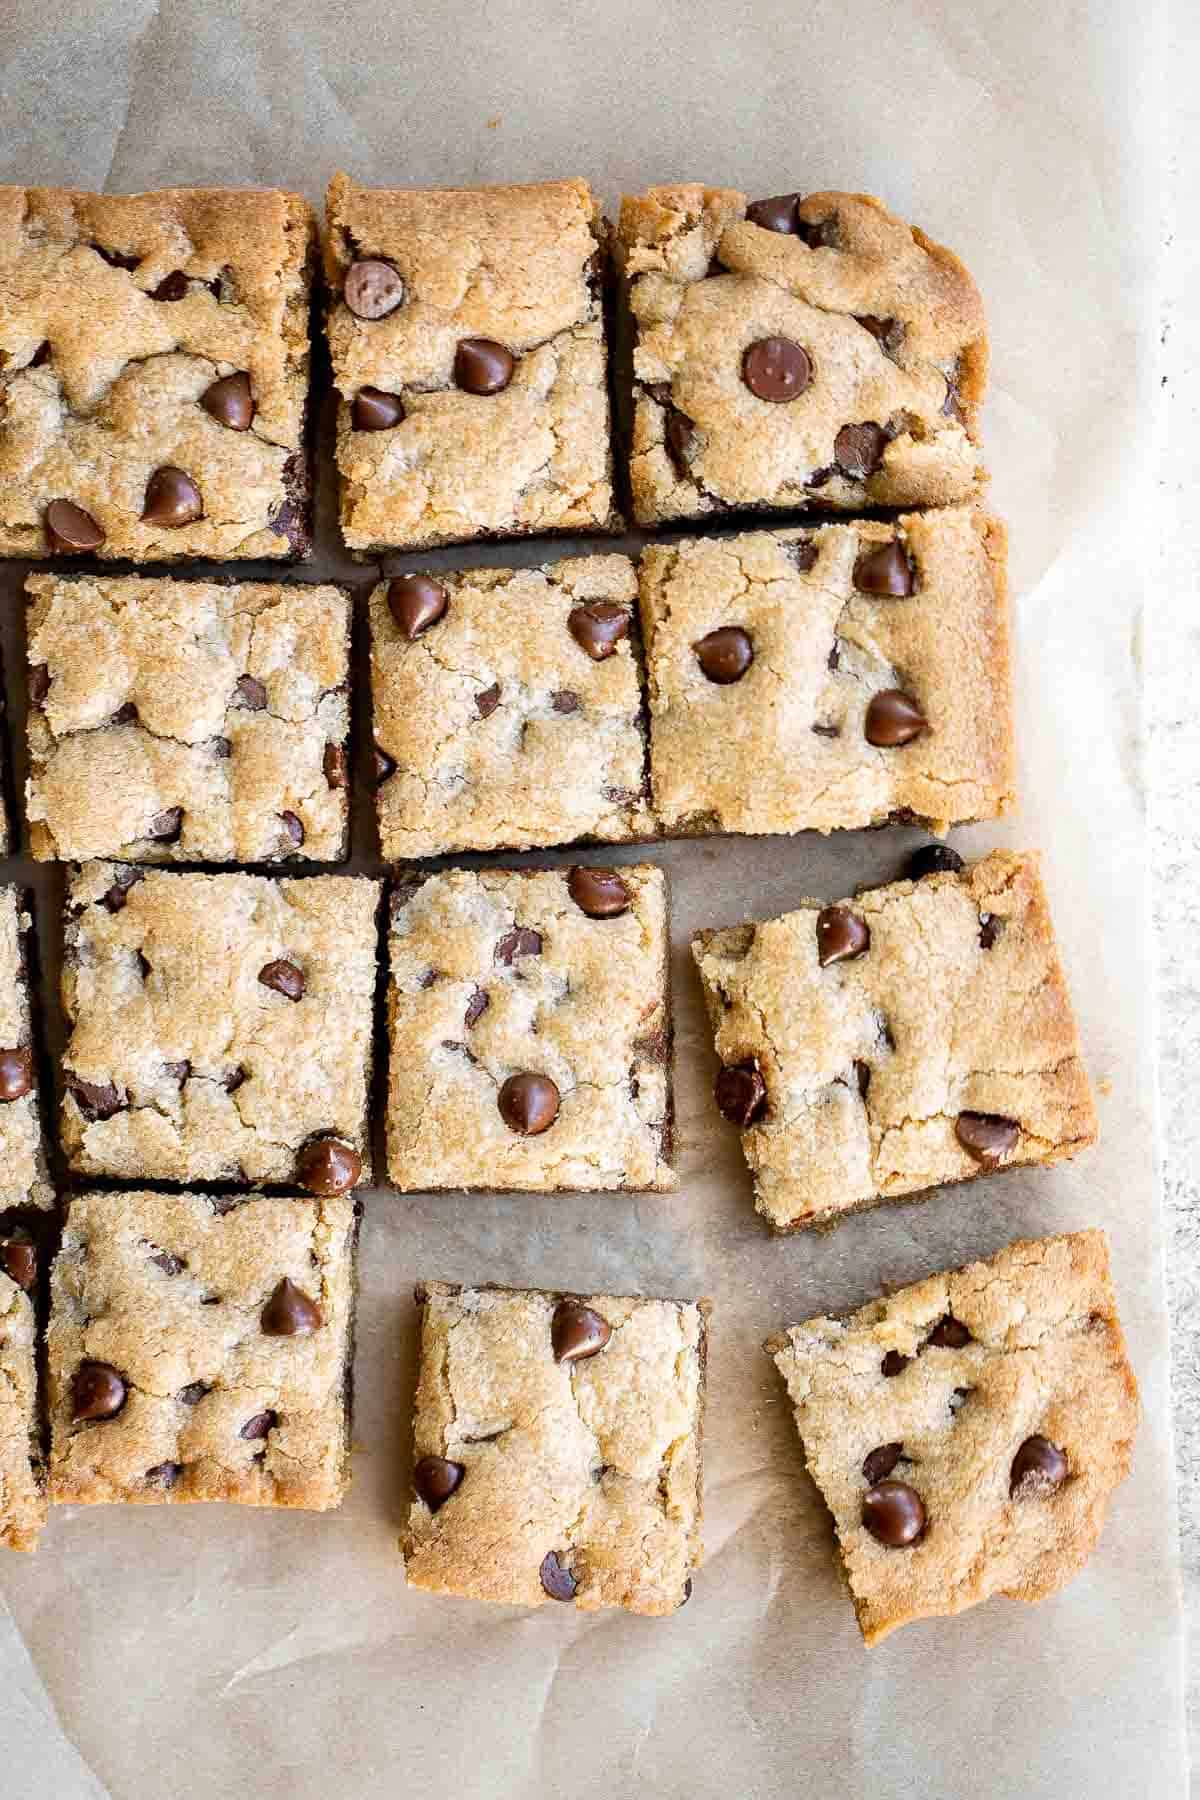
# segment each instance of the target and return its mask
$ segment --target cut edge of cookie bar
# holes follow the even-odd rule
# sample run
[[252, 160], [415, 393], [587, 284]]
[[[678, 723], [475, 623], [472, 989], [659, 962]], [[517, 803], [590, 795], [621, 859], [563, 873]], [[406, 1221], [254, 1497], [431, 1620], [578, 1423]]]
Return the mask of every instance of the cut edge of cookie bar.
[[[417, 1386], [413, 1401], [413, 1439], [420, 1440], [422, 1390], [427, 1370], [426, 1332], [429, 1300], [455, 1301], [463, 1296], [496, 1295], [536, 1299], [582, 1311], [584, 1318], [564, 1322], [575, 1326], [585, 1340], [582, 1348], [569, 1348], [561, 1358], [555, 1349], [553, 1360], [570, 1364], [602, 1352], [610, 1334], [605, 1333], [596, 1344], [596, 1334], [607, 1321], [595, 1322], [595, 1309], [606, 1305], [668, 1307], [696, 1315], [697, 1384], [694, 1408], [685, 1437], [670, 1444], [668, 1458], [681, 1442], [695, 1450], [695, 1481], [688, 1491], [691, 1504], [677, 1521], [685, 1531], [687, 1570], [679, 1593], [652, 1592], [641, 1602], [627, 1583], [621, 1597], [609, 1599], [588, 1589], [585, 1550], [581, 1581], [569, 1563], [553, 1552], [541, 1563], [537, 1593], [480, 1593], [453, 1579], [418, 1579], [412, 1568], [418, 1552], [418, 1527], [435, 1514], [465, 1478], [465, 1471], [452, 1475], [449, 1493], [431, 1498], [420, 1491], [414, 1469], [414, 1497], [399, 1543], [408, 1585], [447, 1596], [507, 1604], [543, 1605], [548, 1598], [567, 1602], [586, 1612], [616, 1605], [642, 1616], [670, 1617], [692, 1597], [693, 1577], [703, 1567], [704, 1435], [708, 1380], [708, 1339], [714, 1304], [710, 1298], [682, 1299], [653, 1295], [602, 1295], [550, 1288], [519, 1288], [497, 1283], [476, 1284], [421, 1280], [413, 1292], [418, 1311]], [[665, 1517], [672, 1517], [668, 1470], [664, 1467], [659, 1478], [659, 1496]], [[463, 1466], [436, 1457], [433, 1477]], [[503, 1557], [503, 1544], [497, 1544], [497, 1559]]]
[[[339, 1508], [351, 1484], [355, 1346], [359, 1292], [358, 1245], [364, 1203], [352, 1193], [328, 1196], [270, 1193], [223, 1194], [175, 1187], [168, 1189], [82, 1189], [70, 1200], [62, 1241], [51, 1270], [49, 1318], [47, 1328], [48, 1493], [52, 1504], [90, 1505], [231, 1503], [248, 1506], [323, 1512]], [[329, 1324], [330, 1295], [336, 1306], [335, 1369], [320, 1402], [332, 1409], [330, 1434], [317, 1446], [334, 1452], [328, 1466], [306, 1464], [294, 1447], [284, 1453], [284, 1475], [263, 1473], [270, 1436], [288, 1423], [286, 1407], [253, 1409], [261, 1395], [261, 1383], [241, 1411], [251, 1413], [234, 1435], [260, 1446], [242, 1472], [206, 1469], [198, 1480], [187, 1477], [187, 1463], [164, 1462], [147, 1469], [136, 1481], [94, 1467], [80, 1477], [62, 1468], [66, 1447], [81, 1432], [103, 1431], [111, 1418], [119, 1418], [137, 1387], [126, 1370], [116, 1369], [121, 1395], [116, 1412], [80, 1420], [75, 1417], [75, 1381], [80, 1369], [91, 1364], [111, 1371], [113, 1364], [78, 1354], [76, 1304], [66, 1286], [72, 1262], [83, 1256], [87, 1246], [76, 1241], [73, 1214], [101, 1207], [114, 1213], [113, 1231], [144, 1201], [206, 1204], [216, 1219], [261, 1203], [304, 1207], [314, 1214], [314, 1228], [329, 1234], [322, 1258], [311, 1265], [321, 1284], [318, 1299], [289, 1281], [263, 1293], [263, 1316], [272, 1306], [293, 1318], [291, 1332], [275, 1323], [269, 1336], [312, 1335], [311, 1307], [322, 1314], [320, 1329]], [[173, 1447], [178, 1450], [183, 1429], [209, 1394], [222, 1392], [219, 1381], [186, 1385], [175, 1398], [176, 1417]], [[144, 1239], [147, 1258], [162, 1270], [164, 1282], [187, 1277], [187, 1259]], [[202, 1295], [198, 1305], [208, 1308], [214, 1297]], [[117, 1313], [110, 1299], [106, 1319]]]
[[[759, 1171], [765, 1160], [755, 1123], [770, 1111], [772, 1087], [777, 1078], [769, 1059], [758, 1052], [771, 1037], [761, 1014], [755, 1033], [747, 1033], [744, 1052], [723, 1063], [717, 1078], [730, 1069], [752, 1071], [754, 1118], [742, 1126], [730, 1111], [725, 1116], [741, 1128], [743, 1152], [752, 1175], [756, 1209], [776, 1234], [832, 1229], [849, 1215], [884, 1205], [917, 1203], [943, 1188], [997, 1172], [1070, 1160], [1096, 1142], [1098, 1127], [1091, 1085], [1083, 1062], [1077, 1024], [1035, 852], [1014, 853], [1000, 849], [957, 871], [938, 873], [860, 890], [852, 899], [829, 906], [852, 911], [856, 902], [905, 897], [918, 888], [967, 885], [978, 899], [1000, 899], [1014, 884], [1024, 881], [1028, 889], [1027, 919], [1047, 956], [1046, 986], [1052, 990], [1057, 1058], [1050, 1068], [1031, 1072], [1052, 1077], [1056, 1085], [1054, 1110], [1062, 1114], [1063, 1130], [1053, 1139], [1035, 1135], [1033, 1154], [1015, 1155], [1028, 1135], [1019, 1122], [1004, 1115], [961, 1109], [956, 1116], [957, 1171], [885, 1185], [872, 1193], [806, 1211], [792, 1183], [773, 1197]], [[748, 921], [738, 926], [698, 931], [691, 945], [714, 1038], [719, 1038], [730, 1004], [716, 972], [705, 966], [710, 952], [727, 953], [734, 962], [748, 955], [759, 927], [777, 921]], [[826, 904], [810, 898], [780, 920], [811, 913], [814, 925]], [[868, 1095], [858, 1063], [846, 1072], [846, 1087], [854, 1079], [865, 1108]], [[981, 913], [981, 933], [995, 920], [1003, 927], [1001, 915]], [[965, 1139], [957, 1127], [964, 1120]]]
[[[11, 979], [10, 1002], [17, 1028], [15, 1044], [0, 1047], [0, 1152], [6, 1172], [0, 1182], [0, 1218], [27, 1209], [49, 1214], [56, 1208], [56, 1197], [48, 1167], [42, 1097], [51, 1090], [45, 1080], [46, 1066], [33, 1016], [32, 991], [37, 963], [37, 945], [32, 893], [18, 884], [0, 884], [0, 964], [9, 963], [3, 974]], [[19, 1159], [25, 1164], [29, 1177], [10, 1187], [12, 1164]], [[11, 1143], [7, 1123], [11, 1117], [23, 1142]]]
[[[563, 1195], [588, 1192], [667, 1193], [677, 1189], [674, 1063], [674, 1019], [671, 958], [671, 882], [667, 871], [655, 864], [629, 863], [611, 866], [591, 864], [559, 868], [510, 869], [492, 866], [479, 870], [412, 871], [395, 882], [388, 896], [386, 1013], [383, 1037], [387, 1051], [384, 1114], [387, 1180], [398, 1192], [497, 1194], [528, 1191]], [[661, 1069], [664, 1085], [664, 1113], [659, 1125], [647, 1125], [647, 1131], [657, 1142], [654, 1179], [648, 1183], [624, 1183], [613, 1186], [555, 1185], [520, 1182], [497, 1185], [485, 1180], [464, 1189], [462, 1181], [440, 1182], [424, 1179], [427, 1168], [409, 1169], [410, 1158], [403, 1152], [399, 1107], [394, 1092], [393, 1071], [400, 999], [392, 968], [391, 947], [395, 918], [426, 883], [446, 875], [491, 876], [525, 881], [558, 873], [567, 881], [577, 867], [603, 874], [636, 874], [652, 876], [661, 888], [663, 917], [656, 992], [661, 996], [662, 1024], [658, 1031], [635, 1040], [633, 1053]]]
[[[868, 1648], [914, 1620], [954, 1615], [998, 1594], [1032, 1604], [1055, 1594], [1081, 1572], [1100, 1538], [1111, 1496], [1131, 1471], [1140, 1402], [1113, 1291], [1106, 1234], [1095, 1228], [1038, 1239], [1017, 1240], [987, 1259], [929, 1276], [844, 1314], [814, 1318], [772, 1336], [763, 1346], [786, 1383], [805, 1467], [834, 1525], [839, 1570]], [[938, 1555], [937, 1502], [948, 1478], [972, 1541], [955, 1559], [957, 1536]], [[971, 1467], [954, 1493], [955, 1457], [939, 1470], [936, 1430], [944, 1387], [949, 1417]], [[1045, 1391], [1043, 1348], [1071, 1340], [1057, 1390]], [[905, 1448], [924, 1433], [929, 1441], [926, 1457]], [[932, 1463], [928, 1490], [921, 1494], [922, 1464]], [[844, 1434], [852, 1441], [839, 1455], [828, 1451]], [[809, 1399], [827, 1418], [808, 1419]], [[867, 1493], [875, 1528], [867, 1524]]]
[[46, 1468], [37, 1366], [37, 1327], [34, 1298], [0, 1265], [0, 1545], [19, 1552], [35, 1552], [48, 1516]]

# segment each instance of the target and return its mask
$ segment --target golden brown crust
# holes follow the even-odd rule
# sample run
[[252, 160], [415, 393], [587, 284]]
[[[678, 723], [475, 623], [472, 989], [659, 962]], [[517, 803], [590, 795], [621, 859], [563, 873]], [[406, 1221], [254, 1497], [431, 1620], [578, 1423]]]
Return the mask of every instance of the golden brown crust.
[[33, 927], [21, 890], [12, 886], [0, 887], [0, 1049], [27, 1049], [30, 1053], [33, 1084], [28, 1092], [13, 1100], [0, 1103], [0, 1211], [32, 1205], [45, 1211], [53, 1208], [56, 1200], [47, 1169], [37, 1085], [38, 1060], [34, 1043], [24, 940]]
[[44, 1468], [40, 1439], [35, 1358], [36, 1324], [31, 1299], [6, 1274], [0, 1271], [0, 1545], [26, 1552], [35, 1550], [47, 1517]]

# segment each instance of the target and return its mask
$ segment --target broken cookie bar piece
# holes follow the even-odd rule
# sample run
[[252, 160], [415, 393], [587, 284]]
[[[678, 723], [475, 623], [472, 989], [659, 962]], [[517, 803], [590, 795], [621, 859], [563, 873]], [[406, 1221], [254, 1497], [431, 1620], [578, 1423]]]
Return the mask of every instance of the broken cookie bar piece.
[[1118, 1319], [1104, 1232], [1093, 1230], [1013, 1244], [989, 1260], [933, 1277], [874, 1301], [845, 1319], [818, 1316], [766, 1344], [786, 1382], [809, 1471], [833, 1517], [842, 1563], [864, 1639], [870, 1646], [912, 1620], [958, 1613], [997, 1593], [1034, 1603], [1063, 1588], [1082, 1568], [1099, 1539], [1111, 1493], [1129, 1472], [1138, 1417], [1137, 1389]]
[[790, 194], [748, 204], [740, 192], [680, 183], [623, 199], [617, 242], [632, 341], [630, 481], [636, 520], [646, 526], [726, 512], [938, 505], [972, 498], [983, 480], [977, 424], [986, 383], [987, 347], [982, 302], [970, 276], [955, 256], [865, 194]]
[[71, 1168], [81, 1173], [136, 1179], [295, 1184], [318, 1196], [341, 1192], [371, 1178], [368, 1108], [380, 882], [360, 877], [269, 878], [258, 875], [182, 873], [92, 861], [75, 874], [68, 889], [62, 993], [70, 1033], [62, 1061], [61, 1141]]
[[920, 820], [936, 831], [1011, 810], [1015, 786], [1004, 527], [972, 508], [945, 508], [884, 523], [866, 522], [648, 546], [640, 561], [640, 594], [651, 709], [651, 766], [655, 811], [667, 832], [788, 833]]
[[759, 1211], [777, 1231], [831, 1223], [853, 1210], [1001, 1168], [1067, 1159], [1095, 1141], [1097, 1119], [1035, 856], [995, 852], [974, 866], [864, 892], [838, 905], [811, 903], [778, 919], [700, 933], [692, 945], [722, 1065], [714, 1094], [719, 1111], [740, 1129]]
[[655, 832], [648, 794], [641, 688], [631, 633], [636, 629], [636, 577], [628, 557], [605, 555], [564, 560], [546, 567], [402, 575], [375, 588], [370, 604], [378, 824], [383, 855], [389, 860], [414, 859], [459, 850], [525, 849], [589, 840], [611, 842], [644, 839]]
[[402, 1544], [410, 1585], [437, 1593], [530, 1606], [561, 1600], [586, 1610], [619, 1605], [639, 1614], [669, 1615], [685, 1603], [702, 1556], [702, 1432], [708, 1303], [455, 1286], [431, 1281], [416, 1292], [421, 1308], [420, 1372], [414, 1423], [415, 1498]]
[[48, 1176], [38, 1095], [38, 1059], [33, 1034], [26, 946], [33, 932], [33, 921], [27, 909], [27, 898], [14, 886], [0, 887], [0, 1212], [28, 1207], [46, 1210], [54, 1208], [56, 1198]]
[[[33, 1302], [24, 1282], [11, 1276], [0, 1244], [0, 1544], [19, 1551], [35, 1551], [47, 1514], [35, 1354], [37, 1332]], [[34, 1278], [31, 1271], [28, 1285], [32, 1287]]]
[[70, 579], [41, 574], [28, 579], [29, 747], [28, 812], [33, 853], [42, 860], [112, 856], [142, 862], [267, 862], [287, 859], [338, 860], [347, 852], [350, 600], [333, 586], [206, 583], [129, 576]]
[[314, 213], [300, 196], [280, 191], [185, 188], [127, 196], [98, 195], [60, 189], [0, 187], [0, 556], [43, 557], [83, 554], [142, 562], [196, 558], [289, 559], [309, 554], [310, 541], [309, 473], [304, 437], [309, 358], [309, 295], [316, 240]]
[[329, 187], [324, 261], [331, 298], [327, 328], [339, 404], [337, 442], [343, 536], [357, 553], [525, 535], [619, 529], [613, 498], [602, 291], [607, 229], [587, 182], [576, 180], [484, 189], [386, 190], [364, 188], [339, 173]]
[[199, 1193], [83, 1193], [72, 1200], [52, 1279], [48, 1341], [52, 1500], [77, 1504], [218, 1501], [324, 1510], [339, 1506], [349, 1482], [349, 1406], [357, 1204], [350, 1196], [218, 1198]]
[[460, 1188], [539, 1191], [662, 1190], [673, 1188], [667, 892], [664, 872], [640, 864], [611, 869], [581, 866], [551, 871], [450, 870], [401, 885], [393, 897], [389, 954], [389, 1080], [387, 1126], [389, 1176], [403, 1190]]

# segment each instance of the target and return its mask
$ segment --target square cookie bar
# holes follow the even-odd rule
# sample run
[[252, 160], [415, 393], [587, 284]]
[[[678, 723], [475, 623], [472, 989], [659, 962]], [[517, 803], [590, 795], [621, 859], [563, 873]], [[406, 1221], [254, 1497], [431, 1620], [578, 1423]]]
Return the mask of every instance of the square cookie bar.
[[185, 188], [125, 197], [56, 189], [6, 187], [0, 198], [0, 555], [38, 557], [84, 553], [143, 562], [191, 558], [292, 558], [309, 552], [309, 476], [304, 440], [309, 358], [309, 295], [316, 234], [314, 212], [299, 195], [276, 191]]
[[815, 1317], [766, 1345], [786, 1382], [810, 1473], [833, 1517], [842, 1563], [864, 1639], [869, 1646], [916, 1619], [955, 1614], [997, 1593], [1035, 1603], [1063, 1587], [1080, 1571], [1099, 1538], [1111, 1493], [1130, 1471], [1138, 1414], [1137, 1392], [1117, 1313], [1103, 1231], [1016, 1242], [989, 1260], [935, 1276], [870, 1303], [845, 1319]]
[[43, 860], [112, 856], [147, 862], [261, 862], [287, 859], [338, 860], [348, 852], [349, 598], [335, 586], [201, 583], [134, 577], [59, 578], [39, 574], [28, 579], [29, 743], [28, 813], [33, 854]]
[[618, 240], [632, 340], [632, 437], [629, 470], [636, 520], [646, 526], [725, 512], [939, 505], [971, 498], [982, 481], [977, 426], [988, 367], [983, 307], [972, 279], [955, 256], [865, 194], [791, 194], [749, 204], [739, 192], [682, 184], [657, 187], [622, 202]]
[[565, 560], [541, 569], [480, 569], [432, 576], [408, 573], [376, 588], [370, 603], [378, 824], [383, 855], [394, 861], [461, 850], [525, 849], [582, 841], [626, 842], [652, 836], [639, 670], [629, 632], [635, 624], [636, 576], [629, 558], [612, 555]]
[[655, 811], [668, 832], [782, 833], [921, 821], [940, 834], [956, 823], [997, 816], [1012, 808], [1015, 786], [1004, 527], [971, 508], [945, 508], [884, 523], [870, 522], [647, 546], [640, 561], [640, 593], [651, 708], [651, 768]]
[[74, 874], [68, 892], [61, 994], [70, 1030], [63, 1058], [61, 1139], [70, 1167], [80, 1173], [137, 1179], [292, 1184], [323, 1196], [371, 1179], [368, 1107], [380, 883], [361, 877], [270, 878], [246, 874], [180, 873], [93, 861]]
[[218, 1198], [199, 1193], [85, 1193], [73, 1199], [52, 1277], [48, 1341], [52, 1500], [77, 1504], [218, 1501], [324, 1510], [338, 1506], [349, 1483], [349, 1417], [357, 1205], [350, 1196]]
[[[758, 1211], [782, 1232], [835, 1221], [850, 1211], [1004, 1167], [1054, 1163], [1093, 1143], [1097, 1126], [1070, 1002], [1035, 856], [995, 852], [972, 867], [903, 880], [827, 907], [813, 901], [779, 919], [700, 933], [693, 946], [721, 1062], [715, 1101], [726, 1118], [741, 1127]], [[958, 857], [941, 849], [938, 864]]]
[[472, 1189], [549, 1191], [664, 1190], [674, 1187], [666, 876], [654, 867], [633, 865], [613, 871], [583, 866], [553, 871], [449, 870], [401, 885], [392, 899], [389, 996], [388, 1162], [390, 1178], [402, 1190]]
[[416, 1498], [402, 1543], [410, 1585], [440, 1593], [532, 1606], [556, 1599], [587, 1610], [616, 1605], [649, 1616], [670, 1614], [691, 1596], [691, 1573], [701, 1565], [702, 1447], [708, 1303], [430, 1284], [416, 1291], [422, 1309], [420, 1371], [414, 1426]]
[[0, 1244], [0, 1544], [19, 1551], [34, 1551], [47, 1517], [44, 1463], [38, 1414], [35, 1350], [37, 1332], [33, 1303], [20, 1282], [7, 1274], [3, 1248]]
[[325, 265], [331, 300], [327, 329], [339, 402], [337, 442], [343, 536], [351, 550], [362, 553], [519, 535], [614, 530], [620, 523], [613, 500], [602, 290], [606, 227], [586, 181], [462, 190], [372, 190], [339, 173], [329, 186]]
[[25, 894], [14, 886], [0, 886], [0, 1214], [25, 1207], [50, 1210], [56, 1203], [47, 1168], [38, 1095], [37, 1056], [33, 1036], [26, 945], [33, 928]]

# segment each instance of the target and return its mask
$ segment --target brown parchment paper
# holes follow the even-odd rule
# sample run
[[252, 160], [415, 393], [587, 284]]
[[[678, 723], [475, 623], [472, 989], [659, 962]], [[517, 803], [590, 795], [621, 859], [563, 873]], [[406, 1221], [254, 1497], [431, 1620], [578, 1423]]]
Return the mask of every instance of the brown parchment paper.
[[[1040, 847], [1100, 1105], [1103, 1145], [1071, 1167], [1009, 1174], [846, 1222], [833, 1235], [772, 1239], [754, 1215], [736, 1137], [714, 1117], [712, 1054], [686, 947], [693, 928], [770, 913], [895, 873], [914, 833], [655, 846], [673, 881], [681, 1188], [671, 1197], [367, 1196], [362, 1243], [354, 1490], [339, 1514], [289, 1517], [219, 1508], [56, 1509], [38, 1555], [0, 1561], [0, 1796], [36, 1800], [366, 1796], [795, 1795], [1039, 1797], [1183, 1794], [1180, 1635], [1154, 1114], [1138, 653], [1153, 499], [1161, 4], [843, 0], [691, 7], [683, 0], [415, 5], [263, 0], [8, 0], [0, 8], [0, 179], [131, 190], [177, 182], [278, 183], [320, 195], [335, 167], [396, 186], [587, 175], [607, 198], [658, 179], [697, 178], [761, 193], [840, 186], [872, 190], [963, 255], [984, 288], [995, 349], [987, 428], [995, 503], [1012, 525], [1023, 812], [1003, 828], [960, 833], [960, 848]], [[1099, 1551], [1071, 1589], [1035, 1610], [999, 1599], [955, 1620], [914, 1626], [867, 1654], [835, 1571], [830, 1529], [802, 1466], [780, 1382], [758, 1346], [770, 1330], [1035, 1233], [1105, 1225], [1145, 1408], [1134, 1477], [1117, 1495]], [[407, 1592], [395, 1543], [407, 1496], [416, 1278], [424, 1276], [715, 1297], [707, 1455], [707, 1560], [689, 1606], [669, 1621], [488, 1608]], [[60, 875], [16, 857], [0, 873], [36, 887], [50, 1042], [62, 1032], [53, 995]], [[0, 609], [12, 731], [24, 726], [20, 568], [0, 576]], [[320, 557], [304, 576], [365, 578], [336, 548], [326, 428]], [[355, 820], [356, 867], [372, 866], [374, 837], [365, 811]], [[490, 560], [465, 551], [430, 556], [430, 565]], [[494, 559], [535, 560], [529, 545]]]

